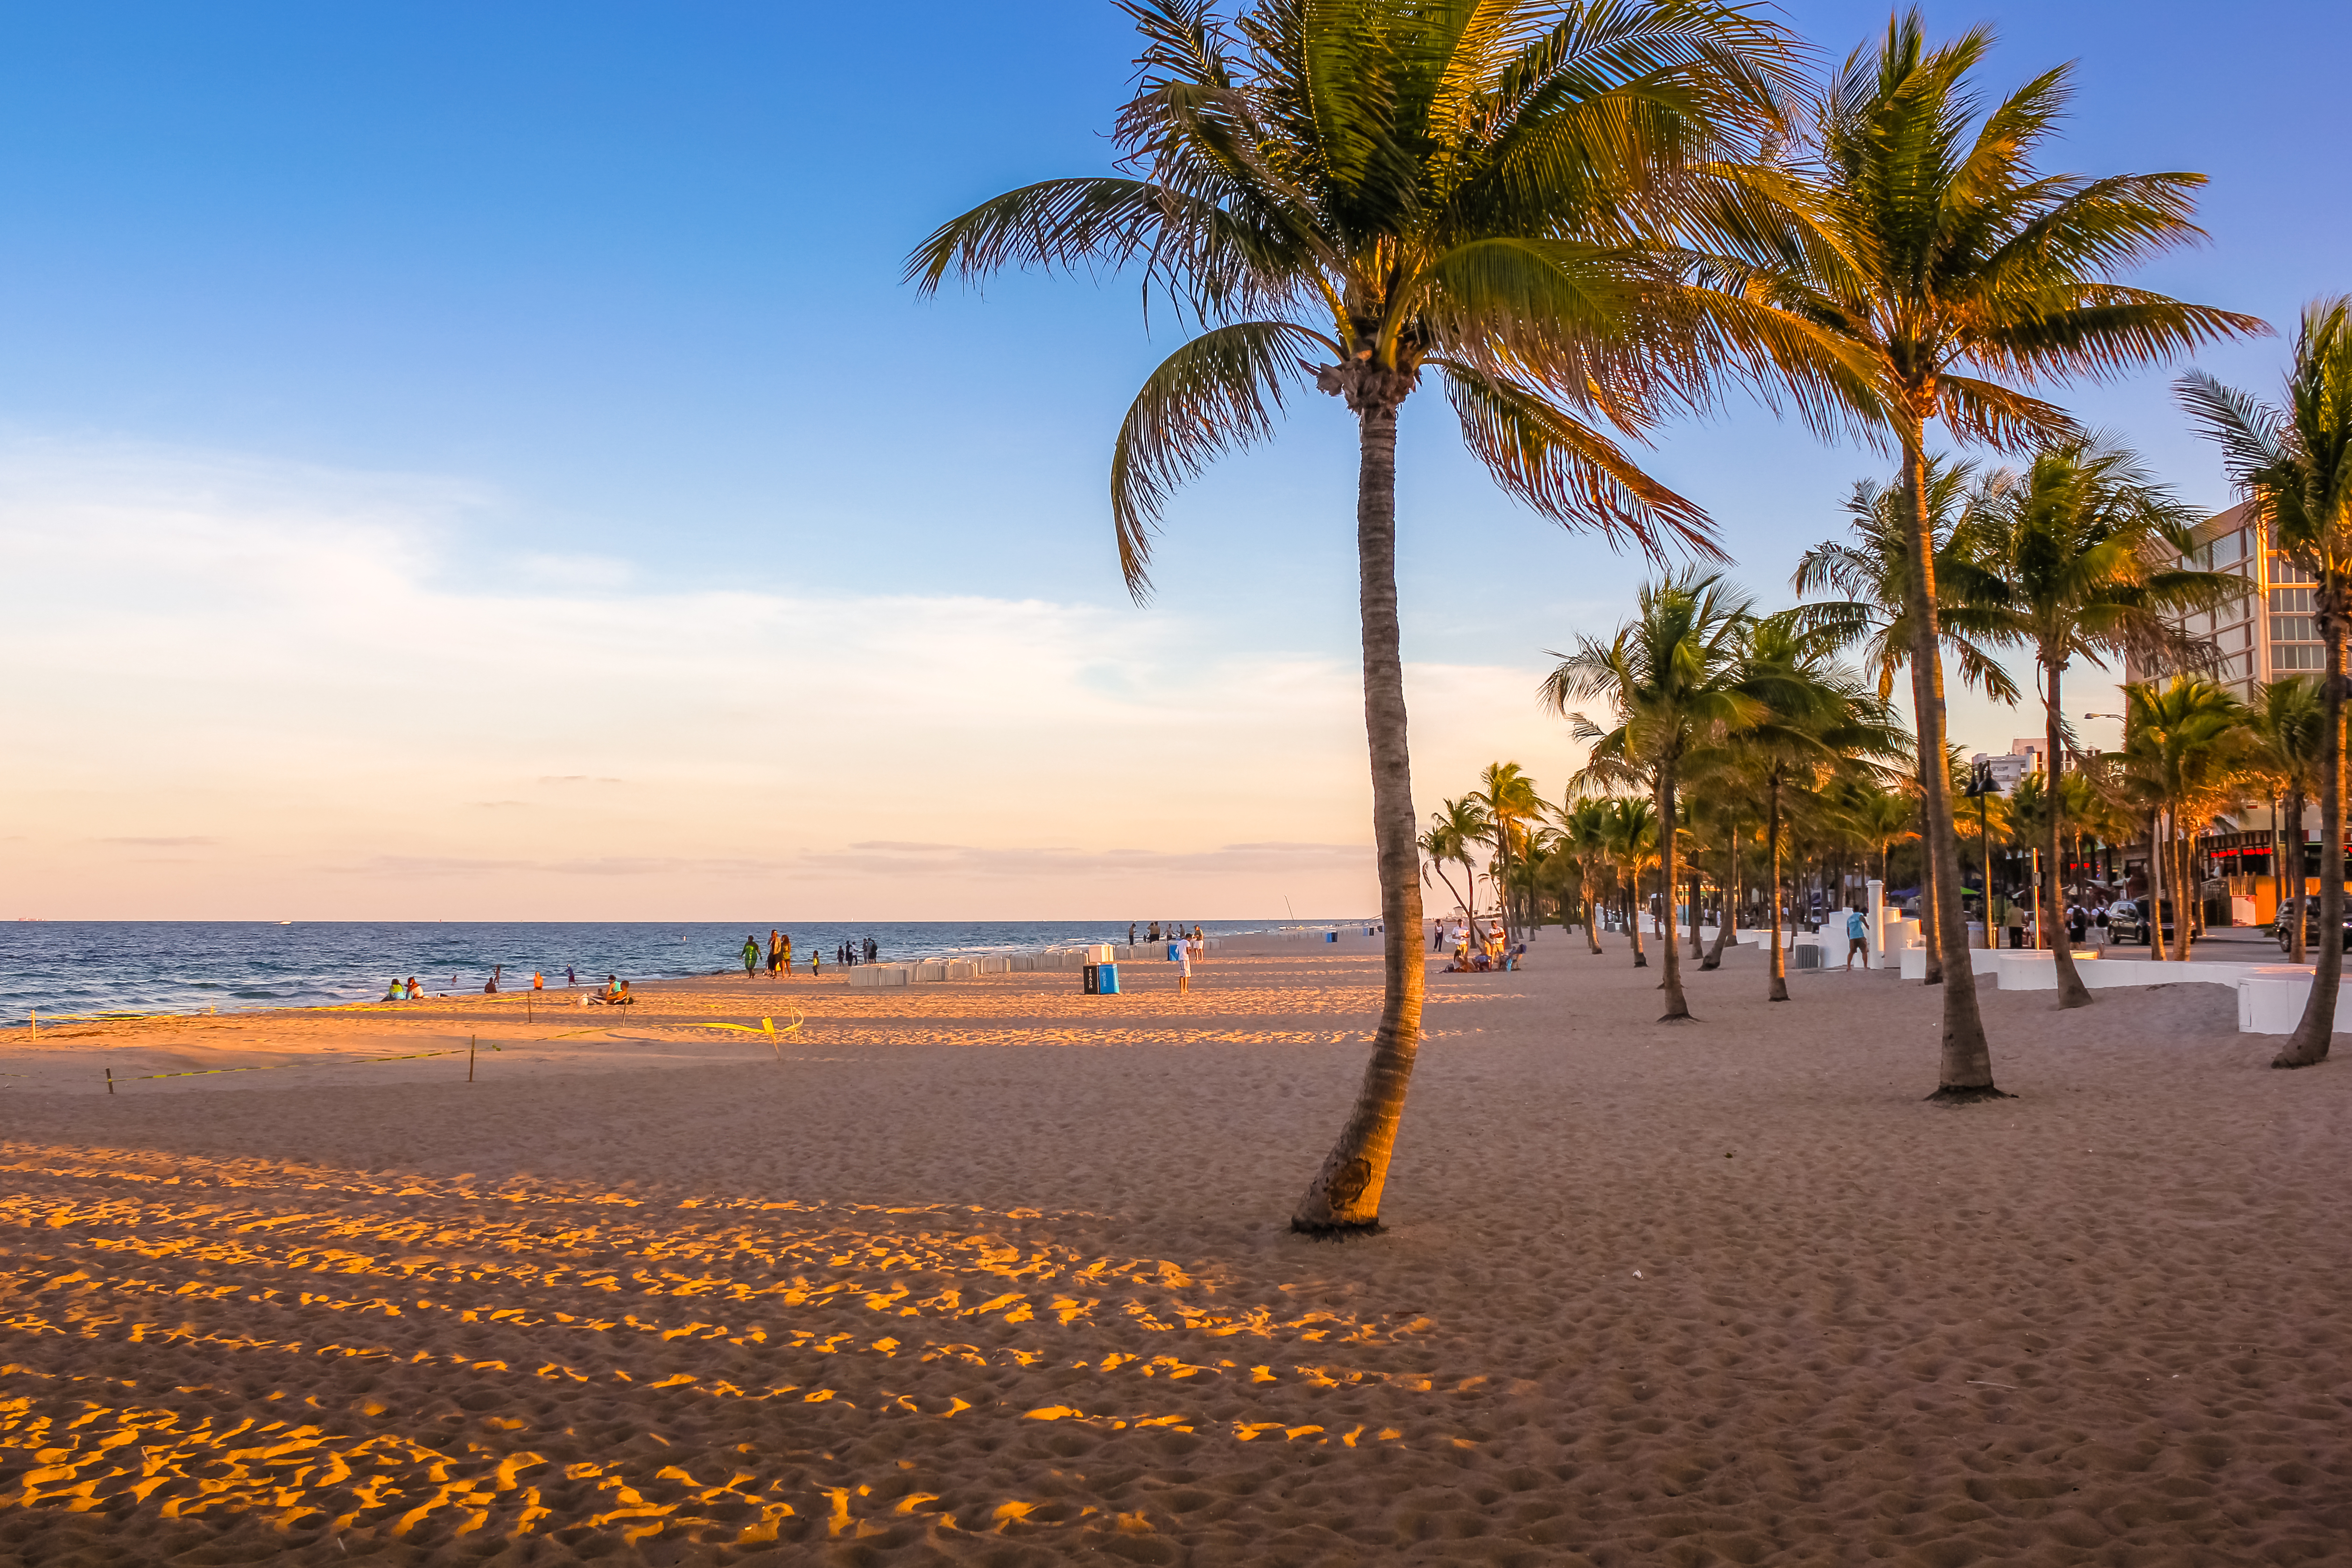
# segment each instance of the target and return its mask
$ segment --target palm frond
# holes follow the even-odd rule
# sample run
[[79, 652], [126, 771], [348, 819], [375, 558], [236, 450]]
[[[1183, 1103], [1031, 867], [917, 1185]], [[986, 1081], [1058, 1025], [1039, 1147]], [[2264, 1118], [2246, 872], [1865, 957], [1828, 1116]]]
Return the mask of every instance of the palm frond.
[[1292, 322], [1241, 322], [1212, 329], [1189, 341], [1157, 367], [1131, 404], [1115, 443], [1110, 480], [1112, 508], [1122, 569], [1129, 591], [1140, 601], [1149, 592], [1148, 565], [1152, 535], [1168, 495], [1217, 455], [1248, 446], [1272, 434], [1272, 414], [1281, 407], [1285, 384], [1298, 373], [1297, 351], [1314, 344], [1337, 353], [1331, 340]]

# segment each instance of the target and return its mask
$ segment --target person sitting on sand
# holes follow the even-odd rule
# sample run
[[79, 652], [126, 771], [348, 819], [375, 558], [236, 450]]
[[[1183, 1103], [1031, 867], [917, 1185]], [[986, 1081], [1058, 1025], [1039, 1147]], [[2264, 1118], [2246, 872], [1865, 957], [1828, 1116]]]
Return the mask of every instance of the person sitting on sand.
[[484, 987], [484, 994], [497, 994], [499, 989], [499, 982], [503, 965], [494, 967], [493, 974]]
[[543, 973], [535, 971], [532, 977], [532, 990], [536, 992], [543, 991], [545, 988]]
[[406, 991], [401, 980], [396, 977], [390, 981], [386, 997], [381, 999], [387, 1002], [399, 1001], [408, 999]]
[[417, 976], [410, 976], [406, 982], [406, 999], [413, 1001], [425, 999]]
[[592, 994], [587, 999], [593, 1004], [606, 1004], [612, 1002], [619, 993], [619, 984], [614, 976], [608, 975], [605, 987]]
[[615, 990], [609, 999], [609, 1005], [619, 1006], [632, 1005], [634, 1001], [630, 982], [625, 980], [617, 982]]

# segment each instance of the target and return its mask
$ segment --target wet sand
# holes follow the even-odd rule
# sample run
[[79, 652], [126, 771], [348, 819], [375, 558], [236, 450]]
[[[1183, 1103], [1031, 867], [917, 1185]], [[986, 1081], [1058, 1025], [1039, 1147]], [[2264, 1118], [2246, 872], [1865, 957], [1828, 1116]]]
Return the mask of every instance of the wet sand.
[[2273, 1040], [2237, 1034], [2231, 990], [2195, 983], [2105, 993], [2084, 1013], [1982, 986], [2007, 1103], [1934, 1107], [1934, 994], [1883, 976], [1794, 974], [1790, 1003], [1768, 1007], [1755, 952], [1689, 979], [1699, 1024], [1657, 1026], [1656, 974], [1549, 933], [1524, 974], [1433, 977], [1429, 1032], [1376, 1238], [1334, 1246], [1291, 1237], [1286, 1218], [1352, 1096], [1379, 993], [1376, 960], [1298, 947], [1213, 957], [1187, 998], [1145, 965], [1121, 998], [1084, 998], [1075, 974], [1016, 975], [887, 991], [737, 979], [654, 985], [627, 1014], [499, 999], [11, 1031], [1, 1050], [0, 1556], [32, 1563], [186, 1562], [973, 1563], [2248, 1563], [2352, 1560], [2351, 1064], [2271, 1072]]

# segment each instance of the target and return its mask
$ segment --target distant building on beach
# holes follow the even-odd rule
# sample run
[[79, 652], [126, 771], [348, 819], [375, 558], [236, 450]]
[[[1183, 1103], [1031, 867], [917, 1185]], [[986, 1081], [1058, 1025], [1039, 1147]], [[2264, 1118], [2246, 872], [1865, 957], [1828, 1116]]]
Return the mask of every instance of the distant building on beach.
[[[2194, 531], [2190, 554], [2165, 564], [2225, 572], [2245, 580], [2245, 592], [2215, 611], [2185, 617], [2181, 629], [2210, 644], [2210, 667], [2204, 672], [2244, 703], [2258, 704], [2264, 683], [2287, 676], [2317, 674], [2324, 666], [2324, 649], [2312, 612], [2313, 575], [2279, 554], [2249, 505], [2242, 504], [2211, 517]], [[2273, 866], [2281, 857], [2290, 877], [2299, 868], [2315, 893], [2319, 873], [2316, 811], [2306, 808], [2302, 853], [2275, 841], [2281, 825], [2266, 804], [2208, 829], [2195, 841], [2199, 873], [2210, 923], [2230, 924], [2226, 910], [2267, 925], [2275, 906]], [[2178, 672], [2167, 664], [2126, 658], [2123, 678], [2131, 683], [2160, 681]], [[2144, 843], [2123, 848], [2125, 866], [2143, 870], [2147, 853]]]
[[2045, 743], [2041, 737], [2014, 739], [2007, 754], [1977, 753], [1971, 759], [1972, 765], [1988, 767], [2000, 795], [2007, 797], [2013, 794], [2019, 783], [2028, 775], [2042, 773], [2045, 766]]

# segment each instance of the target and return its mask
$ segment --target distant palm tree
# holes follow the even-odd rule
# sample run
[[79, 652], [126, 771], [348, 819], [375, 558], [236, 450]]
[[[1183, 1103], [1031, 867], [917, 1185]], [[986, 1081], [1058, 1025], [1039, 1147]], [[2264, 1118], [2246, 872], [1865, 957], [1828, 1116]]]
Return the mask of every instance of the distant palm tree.
[[1638, 796], [1601, 801], [1606, 809], [1606, 841], [1608, 860], [1621, 882], [1625, 894], [1624, 910], [1634, 967], [1648, 967], [1641, 933], [1642, 876], [1657, 861], [1657, 821], [1653, 802]]
[[[1808, 383], [1833, 391], [1854, 423], [1882, 432], [1901, 448], [1908, 518], [1913, 705], [1921, 756], [1942, 756], [1945, 730], [1937, 653], [1941, 606], [1927, 500], [1927, 426], [1937, 419], [1959, 439], [2014, 447], [2076, 434], [2059, 408], [2015, 390], [2015, 382], [2114, 375], [2220, 340], [2267, 329], [2258, 319], [2120, 286], [2110, 279], [2153, 254], [2201, 237], [2189, 219], [2200, 174], [2122, 175], [2093, 180], [2039, 172], [2032, 155], [2056, 128], [2069, 93], [2065, 66], [2036, 78], [1979, 116], [1970, 80], [1992, 42], [1982, 27], [1930, 49], [1917, 11], [1894, 17], [1876, 49], [1856, 49], [1816, 97], [1796, 154], [1802, 177], [1755, 176], [1780, 222], [1759, 231], [1742, 256], [1722, 262], [1721, 277], [1774, 313], [1806, 347]], [[2000, 1097], [1958, 919], [1957, 844], [1945, 779], [1932, 768], [1921, 775], [1946, 987], [1937, 1099], [1954, 1103]], [[1819, 362], [1834, 362], [1840, 374], [1819, 377]]]
[[2293, 675], [2265, 683], [2251, 713], [2248, 725], [2254, 741], [2256, 764], [2284, 807], [2274, 833], [2273, 880], [2281, 912], [2292, 911], [2289, 956], [2295, 964], [2305, 959], [2305, 819], [2306, 803], [2320, 788], [2320, 769], [2326, 748], [2326, 710], [2315, 683], [2311, 677]]
[[2127, 787], [2157, 822], [2150, 860], [2160, 873], [2150, 897], [2151, 957], [2162, 957], [2157, 940], [2164, 891], [2168, 887], [2174, 908], [2174, 959], [2189, 959], [2196, 897], [2190, 851], [2196, 833], [2220, 815], [2242, 808], [2256, 744], [2247, 726], [2248, 711], [2221, 685], [2201, 677], [2179, 676], [2163, 685], [2126, 685], [2126, 742], [2116, 758]]
[[1579, 872], [1584, 926], [1591, 953], [1597, 956], [1603, 951], [1598, 938], [1600, 898], [1596, 889], [1613, 879], [1613, 873], [1604, 877], [1609, 871], [1609, 825], [1607, 803], [1595, 799], [1571, 800], [1564, 807], [1553, 809], [1561, 843], [1575, 857]]
[[[1842, 594], [1799, 607], [1800, 624], [1843, 647], [1856, 646], [1883, 701], [1891, 695], [1897, 675], [1909, 664], [1916, 640], [1910, 613], [1909, 507], [1904, 486], [1858, 480], [1843, 507], [1851, 518], [1849, 538], [1827, 540], [1802, 554], [1790, 584], [1801, 594]], [[1972, 514], [1980, 488], [1975, 465], [1930, 457], [1923, 473], [1923, 493], [1934, 545], [1939, 643], [1953, 651], [1963, 680], [1995, 701], [2014, 705], [2021, 693], [1987, 639], [1997, 626], [1979, 601], [1998, 598], [2000, 586], [1974, 565]], [[1925, 984], [1943, 983], [1933, 854], [1923, 856], [1921, 911], [1926, 954]], [[1940, 650], [1930, 685], [1939, 694], [1944, 688]], [[1914, 780], [1924, 803], [1926, 784]]]
[[[1677, 776], [1686, 754], [1761, 716], [1764, 705], [1736, 686], [1742, 638], [1752, 617], [1748, 600], [1731, 591], [1718, 575], [1686, 571], [1641, 589], [1635, 614], [1605, 643], [1588, 637], [1560, 661], [1540, 687], [1543, 702], [1570, 720], [1573, 735], [1590, 745], [1589, 760], [1578, 777], [1600, 790], [1636, 779], [1648, 787], [1654, 800], [1667, 930], [1663, 943], [1667, 1021], [1690, 1018], [1671, 916], [1676, 885]], [[1612, 724], [1605, 727], [1569, 709], [1570, 703], [1595, 696], [1608, 701]]]
[[1783, 860], [1791, 800], [1815, 801], [1835, 779], [1874, 778], [1874, 768], [1905, 754], [1906, 739], [1886, 705], [1832, 657], [1835, 636], [1806, 627], [1802, 612], [1791, 611], [1754, 621], [1745, 631], [1733, 685], [1754, 705], [1747, 724], [1721, 735], [1690, 759], [1693, 771], [1718, 790], [1739, 790], [1763, 801], [1764, 856], [1769, 890], [1768, 1001], [1788, 1001], [1782, 905]]
[[1717, 555], [1705, 514], [1639, 468], [1601, 427], [1636, 434], [1707, 398], [1720, 372], [1752, 343], [1749, 308], [1689, 279], [1686, 244], [1732, 203], [1723, 181], [1782, 131], [1780, 103], [1801, 57], [1794, 37], [1750, 7], [1676, 0], [1252, 1], [1228, 24], [1213, 0], [1120, 0], [1144, 37], [1139, 85], [1116, 126], [1127, 174], [1045, 181], [1002, 194], [939, 227], [915, 252], [908, 271], [925, 288], [1014, 266], [1069, 268], [1139, 265], [1146, 288], [1204, 328], [1151, 373], [1126, 415], [1112, 452], [1109, 499], [1129, 590], [1143, 596], [1153, 534], [1167, 494], [1218, 455], [1270, 437], [1286, 392], [1306, 384], [1341, 399], [1359, 423], [1357, 547], [1374, 839], [1387, 938], [1384, 998], [1364, 1082], [1346, 1124], [1294, 1214], [1295, 1228], [1318, 1235], [1373, 1228], [1421, 1033], [1423, 987], [1417, 862], [1395, 573], [1398, 414], [1427, 368], [1445, 385], [1468, 444], [1500, 486], [1547, 517], [1658, 551], [1674, 542]]
[[1480, 774], [1480, 788], [1474, 797], [1485, 809], [1489, 821], [1489, 838], [1496, 847], [1501, 871], [1499, 907], [1507, 937], [1516, 936], [1517, 928], [1508, 891], [1513, 885], [1511, 869], [1514, 841], [1523, 836], [1520, 825], [1539, 816], [1544, 806], [1534, 783], [1517, 762], [1491, 762]]
[[1912, 796], [1864, 780], [1840, 803], [1840, 812], [1856, 841], [1878, 856], [1881, 883], [1886, 882], [1889, 853], [1895, 844], [1917, 839], [1916, 803]]
[[[1418, 839], [1418, 846], [1429, 858], [1429, 862], [1456, 899], [1465, 919], [1475, 916], [1476, 879], [1470, 851], [1488, 831], [1488, 817], [1475, 797], [1443, 800], [1441, 810], [1432, 815], [1430, 828]], [[1468, 895], [1456, 890], [1443, 867], [1449, 862], [1461, 864], [1467, 879]]]
[[[1996, 486], [1971, 534], [1975, 565], [2000, 585], [1999, 605], [1982, 594], [1978, 608], [1996, 617], [2000, 640], [2032, 649], [2042, 678], [2046, 757], [2053, 771], [2066, 754], [2062, 685], [2064, 672], [2078, 659], [2104, 669], [2107, 657], [2131, 653], [2148, 662], [2191, 663], [2210, 647], [2179, 631], [2178, 618], [2243, 597], [2252, 586], [2235, 574], [2156, 566], [2157, 557], [2187, 558], [2198, 516], [2162, 486], [2137, 455], [2095, 439], [2047, 446], [2019, 474]], [[2063, 791], [2052, 791], [2037, 823], [2044, 834], [2042, 935], [2051, 936], [2062, 1009], [2089, 1005], [2093, 999], [2052, 919], [2063, 909]]]
[[2182, 400], [2222, 451], [2225, 466], [2278, 549], [2317, 578], [2313, 608], [2326, 643], [2323, 748], [2318, 769], [2322, 838], [2319, 926], [2322, 934], [2314, 980], [2303, 1018], [2273, 1066], [2299, 1067], [2324, 1061], [2332, 1041], [2342, 969], [2344, 695], [2347, 632], [2352, 622], [2352, 301], [2337, 298], [2316, 301], [2305, 310], [2281, 408], [2273, 408], [2202, 373], [2190, 373], [2178, 383]]

